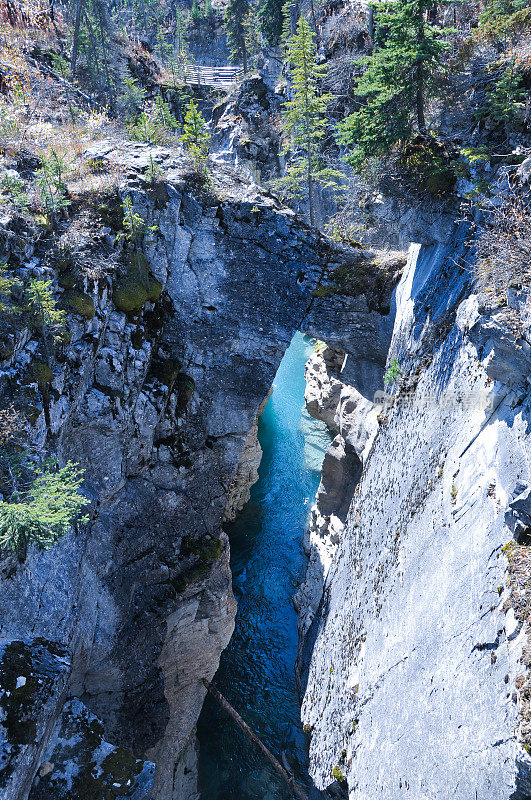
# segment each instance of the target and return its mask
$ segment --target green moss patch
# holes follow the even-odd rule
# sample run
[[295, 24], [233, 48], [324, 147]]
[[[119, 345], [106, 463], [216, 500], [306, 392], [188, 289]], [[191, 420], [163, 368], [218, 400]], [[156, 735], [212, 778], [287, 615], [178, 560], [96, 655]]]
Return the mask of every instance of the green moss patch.
[[213, 563], [220, 557], [223, 544], [221, 538], [212, 536], [206, 534], [200, 537], [186, 536], [181, 540], [180, 554], [181, 558], [191, 560], [191, 565], [183, 572], [171, 580], [171, 584], [178, 594], [183, 593], [188, 586], [204, 578], [208, 573]]
[[41, 391], [47, 388], [53, 380], [53, 372], [47, 363], [43, 361], [33, 361], [28, 367], [26, 371], [25, 378], [25, 383], [37, 383], [39, 388]]
[[135, 252], [130, 255], [126, 274], [118, 281], [113, 294], [113, 302], [118, 309], [125, 313], [138, 313], [147, 301], [155, 302], [159, 299], [162, 292], [162, 284], [150, 274], [148, 262], [142, 253]]
[[53, 751], [45, 753], [45, 759], [53, 765], [53, 769], [43, 776], [39, 774], [29, 794], [30, 800], [108, 800], [141, 796], [149, 797], [155, 765], [135, 758], [130, 751], [122, 747], [114, 747], [104, 740], [103, 725], [79, 700], [75, 699], [66, 703], [63, 709]]
[[173, 386], [182, 367], [182, 365], [177, 359], [163, 358], [157, 356], [152, 361], [149, 374], [156, 378], [169, 387]]
[[117, 193], [106, 196], [105, 200], [97, 205], [97, 210], [105, 226], [110, 227], [113, 231], [117, 232], [123, 229], [124, 212], [121, 200]]
[[95, 307], [92, 298], [87, 294], [75, 291], [69, 291], [65, 293], [63, 300], [64, 305], [70, 310], [88, 320], [91, 320], [95, 314]]
[[65, 650], [55, 643], [39, 638], [29, 644], [21, 641], [10, 642], [3, 651], [0, 658], [0, 707], [2, 711], [2, 720], [0, 724], [5, 730], [8, 745], [4, 750], [0, 745], [0, 755], [2, 759], [2, 771], [0, 775], [0, 783], [7, 778], [14, 768], [15, 761], [22, 748], [35, 742], [38, 734], [38, 723], [44, 705], [48, 700], [56, 685], [58, 679], [69, 669]]

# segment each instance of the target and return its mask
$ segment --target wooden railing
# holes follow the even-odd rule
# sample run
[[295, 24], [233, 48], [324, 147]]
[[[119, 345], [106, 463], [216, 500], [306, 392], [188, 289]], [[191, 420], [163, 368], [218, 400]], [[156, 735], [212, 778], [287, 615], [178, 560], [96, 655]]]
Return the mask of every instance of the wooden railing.
[[191, 65], [186, 67], [185, 76], [185, 81], [188, 85], [197, 86], [208, 86], [216, 88], [225, 88], [230, 86], [235, 82], [243, 77], [243, 70], [239, 67], [212, 67], [201, 65]]

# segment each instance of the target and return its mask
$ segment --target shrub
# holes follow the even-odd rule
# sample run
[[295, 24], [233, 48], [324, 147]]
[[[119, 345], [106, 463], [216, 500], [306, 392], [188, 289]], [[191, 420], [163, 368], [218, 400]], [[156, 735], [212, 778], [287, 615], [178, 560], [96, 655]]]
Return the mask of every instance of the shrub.
[[13, 289], [22, 286], [21, 281], [16, 277], [9, 275], [7, 263], [0, 266], [0, 312], [4, 312], [15, 313], [20, 311], [19, 307], [13, 304], [11, 298]]
[[525, 108], [526, 92], [523, 82], [523, 76], [516, 71], [514, 64], [509, 64], [496, 81], [492, 89], [487, 93], [484, 107], [478, 110], [477, 117], [487, 116], [498, 122], [507, 122], [513, 119], [519, 111]]
[[30, 205], [27, 196], [27, 188], [25, 182], [17, 178], [6, 175], [3, 179], [2, 184], [2, 194], [6, 194], [14, 207], [23, 211], [27, 211]]
[[531, 213], [529, 195], [512, 187], [509, 193], [495, 197], [491, 204], [483, 208], [483, 221], [476, 240], [476, 261], [474, 272], [476, 284], [484, 302], [488, 300], [490, 305], [497, 305], [501, 302], [506, 302], [509, 288], [517, 288], [523, 285], [528, 285], [531, 275], [529, 256], [531, 249]]
[[138, 84], [138, 80], [131, 76], [123, 78], [122, 91], [119, 100], [126, 112], [130, 112], [137, 113], [142, 107], [146, 97], [146, 91], [142, 86]]
[[134, 211], [131, 198], [127, 195], [123, 201], [122, 205], [123, 211], [123, 222], [122, 220], [123, 231], [119, 232], [116, 238], [118, 241], [124, 239], [130, 242], [135, 242], [147, 234], [153, 233], [157, 230], [157, 226], [148, 226], [145, 220], [138, 213]]
[[208, 158], [209, 146], [211, 137], [206, 128], [206, 123], [201, 112], [198, 108], [196, 104], [192, 98], [186, 107], [183, 133], [181, 137], [181, 141], [192, 156], [196, 170], [203, 172], [205, 171]]
[[148, 112], [145, 111], [138, 115], [134, 121], [125, 124], [132, 139], [140, 141], [145, 141], [156, 144], [161, 144], [168, 143], [174, 136], [177, 125], [177, 121], [174, 116], [168, 103], [164, 101], [162, 97], [158, 95], [155, 100], [154, 104]]
[[36, 181], [40, 198], [42, 202], [46, 213], [53, 224], [57, 212], [68, 207], [70, 203], [67, 196], [67, 188], [64, 180], [67, 170], [67, 166], [63, 157], [58, 155], [55, 149], [52, 148], [48, 156], [41, 155], [41, 167], [36, 174]]
[[[28, 547], [33, 544], [42, 549], [47, 549], [69, 530], [70, 526], [78, 519], [81, 511], [90, 501], [78, 492], [82, 483], [83, 469], [69, 461], [64, 467], [59, 468], [56, 461], [50, 460], [43, 467], [36, 470], [34, 479], [27, 490], [21, 493], [15, 489], [9, 502], [0, 501], [0, 547], [16, 552], [21, 560], [25, 559]], [[88, 518], [84, 517], [81, 521], [86, 522]]]
[[52, 284], [50, 280], [46, 281], [31, 279], [26, 291], [28, 302], [28, 307], [33, 319], [34, 324], [41, 329], [46, 347], [49, 351], [49, 340], [50, 334], [53, 338], [54, 342], [60, 341], [65, 330], [66, 326], [66, 312], [58, 308], [52, 292]]
[[396, 357], [394, 357], [391, 361], [387, 370], [384, 376], [384, 386], [390, 386], [394, 384], [402, 374], [402, 369]]

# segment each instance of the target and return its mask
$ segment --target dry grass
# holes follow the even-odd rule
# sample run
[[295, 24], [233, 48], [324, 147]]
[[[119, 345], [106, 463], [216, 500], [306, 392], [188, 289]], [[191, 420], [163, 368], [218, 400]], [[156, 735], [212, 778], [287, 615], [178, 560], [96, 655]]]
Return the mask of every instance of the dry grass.
[[477, 287], [483, 300], [490, 306], [504, 305], [507, 301], [507, 293], [510, 288], [520, 289], [531, 286], [531, 191], [523, 190], [514, 185], [510, 185], [509, 190], [499, 194], [485, 210], [485, 220], [477, 238], [477, 261], [474, 275]]

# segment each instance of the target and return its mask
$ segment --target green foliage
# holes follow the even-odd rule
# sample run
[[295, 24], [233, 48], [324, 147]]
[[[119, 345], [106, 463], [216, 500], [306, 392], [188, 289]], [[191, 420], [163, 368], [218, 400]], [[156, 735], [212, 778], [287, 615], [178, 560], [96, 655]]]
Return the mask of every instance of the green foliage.
[[430, 23], [427, 14], [433, 5], [432, 0], [395, 0], [374, 5], [377, 27], [377, 41], [374, 53], [363, 61], [367, 69], [355, 85], [355, 93], [366, 101], [362, 109], [347, 117], [339, 127], [339, 141], [352, 149], [346, 160], [359, 170], [368, 158], [386, 156], [393, 146], [410, 138], [415, 122], [422, 133], [425, 127], [424, 108], [426, 99], [434, 89], [435, 79], [440, 68], [443, 53], [450, 46], [445, 40], [450, 30]]
[[249, 12], [249, 0], [228, 0], [226, 7], [224, 18], [224, 25], [227, 35], [230, 50], [231, 60], [235, 63], [242, 63], [245, 71], [247, 70], [247, 52], [245, 38], [245, 30], [244, 21]]
[[402, 369], [396, 357], [394, 357], [391, 361], [387, 370], [384, 376], [384, 385], [389, 386], [393, 385], [399, 378], [402, 374]]
[[257, 13], [260, 24], [260, 28], [267, 42], [271, 45], [275, 45], [279, 43], [282, 31], [283, 23], [283, 0], [263, 0], [259, 5]]
[[164, 177], [165, 173], [163, 168], [158, 164], [154, 161], [152, 156], [150, 153], [149, 158], [149, 163], [148, 167], [146, 171], [146, 176], [149, 182], [149, 183], [153, 184], [160, 180]]
[[132, 122], [126, 123], [126, 127], [130, 136], [134, 140], [150, 142], [156, 144], [163, 144], [172, 140], [177, 126], [177, 122], [168, 103], [163, 99], [161, 95], [157, 95], [151, 108], [148, 112], [144, 111], [135, 118]]
[[200, 22], [203, 18], [203, 11], [201, 6], [198, 0], [192, 0], [192, 4], [190, 13], [191, 19], [195, 22]]
[[342, 771], [340, 766], [338, 765], [337, 765], [333, 767], [332, 772], [332, 776], [333, 778], [341, 783], [345, 782], [345, 778]]
[[243, 20], [244, 36], [248, 62], [253, 68], [256, 63], [256, 57], [261, 53], [261, 42], [260, 21], [252, 5]]
[[163, 25], [159, 24], [157, 27], [156, 36], [156, 51], [160, 58], [164, 62], [171, 57], [173, 50], [172, 44], [168, 40]]
[[12, 303], [11, 297], [13, 289], [21, 287], [22, 285], [21, 281], [16, 277], [8, 274], [8, 264], [2, 264], [0, 267], [0, 312], [18, 313], [20, 312], [20, 308]]
[[165, 101], [159, 93], [155, 99], [152, 113], [154, 124], [165, 130], [170, 130], [174, 131], [177, 127], [177, 122], [171, 110], [169, 103]]
[[518, 111], [525, 108], [527, 95], [522, 75], [515, 68], [514, 63], [508, 65], [494, 84], [493, 88], [487, 93], [485, 106], [477, 112], [477, 116], [482, 117], [487, 116], [498, 122], [507, 122], [513, 120]]
[[275, 188], [285, 192], [289, 196], [301, 196], [303, 187], [307, 187], [310, 206], [310, 217], [313, 225], [313, 186], [315, 182], [323, 186], [337, 186], [342, 178], [341, 173], [325, 168], [322, 164], [320, 157], [321, 143], [326, 132], [327, 122], [327, 105], [333, 96], [321, 92], [320, 83], [326, 72], [326, 65], [317, 64], [317, 50], [314, 35], [306, 18], [300, 17], [297, 27], [297, 32], [287, 40], [286, 61], [289, 65], [292, 85], [292, 97], [284, 103], [282, 112], [284, 127], [291, 139], [285, 149], [294, 148], [295, 154], [286, 175], [279, 181], [275, 182]]
[[489, 160], [490, 157], [486, 148], [484, 145], [477, 147], [471, 146], [469, 147], [461, 148], [460, 153], [467, 161], [470, 164], [481, 164]]
[[[0, 547], [16, 552], [21, 560], [25, 558], [28, 546], [35, 545], [40, 549], [47, 549], [69, 530], [71, 526], [79, 517], [81, 511], [90, 501], [78, 492], [83, 480], [83, 469], [69, 461], [64, 467], [58, 467], [57, 462], [50, 460], [41, 468], [35, 469], [35, 477], [26, 490], [14, 489], [9, 501], [0, 501]], [[81, 520], [86, 523], [86, 517]]]
[[202, 114], [194, 100], [191, 98], [186, 107], [183, 132], [180, 138], [182, 142], [193, 158], [196, 170], [204, 172], [205, 171], [208, 158], [209, 147], [211, 136], [206, 127], [206, 123]]
[[68, 207], [71, 204], [67, 197], [67, 188], [65, 182], [65, 176], [68, 169], [64, 158], [58, 154], [54, 148], [51, 148], [49, 155], [41, 155], [41, 167], [36, 173], [36, 182], [38, 189], [40, 198], [42, 202], [46, 213], [52, 222], [57, 212]]
[[25, 182], [20, 179], [6, 175], [2, 181], [2, 195], [5, 194], [9, 197], [9, 200], [14, 207], [23, 211], [27, 211], [29, 207], [29, 202], [27, 196], [27, 188]]
[[510, 30], [514, 17], [528, 8], [529, 4], [526, 0], [488, 0], [483, 9], [480, 16], [480, 28], [483, 34], [486, 33], [492, 37], [502, 36]]
[[136, 242], [145, 236], [153, 233], [157, 230], [157, 226], [148, 226], [144, 218], [134, 210], [130, 196], [126, 196], [123, 201], [122, 205], [123, 213], [123, 230], [118, 233], [116, 237], [117, 242], [123, 239], [129, 242]]
[[123, 107], [126, 113], [137, 113], [143, 106], [146, 96], [146, 90], [139, 84], [137, 79], [131, 76], [123, 78], [122, 89], [119, 99], [120, 103]]
[[31, 279], [26, 289], [26, 293], [28, 304], [28, 308], [33, 319], [34, 324], [42, 330], [45, 342], [48, 346], [48, 337], [51, 334], [55, 342], [60, 341], [64, 332], [66, 325], [66, 312], [58, 308], [52, 292], [52, 284], [51, 280], [44, 281], [42, 280]]
[[452, 191], [456, 182], [456, 170], [452, 159], [452, 155], [446, 148], [444, 144], [437, 141], [434, 137], [426, 138], [419, 136], [408, 143], [397, 162], [397, 169], [403, 173], [404, 179], [408, 186], [418, 192], [426, 192], [434, 196], [446, 195]]

